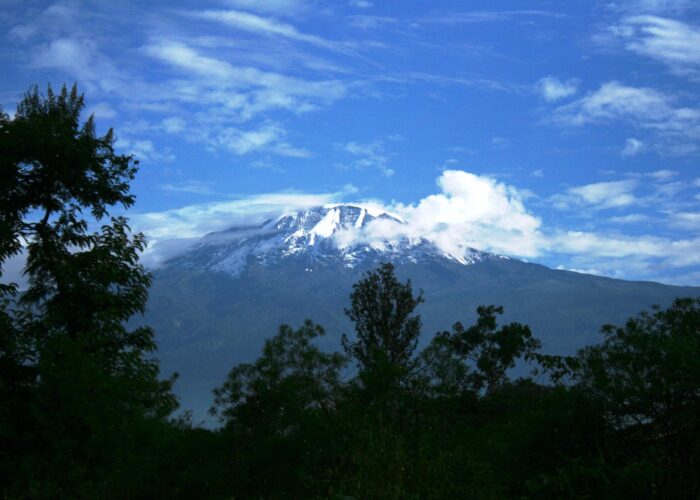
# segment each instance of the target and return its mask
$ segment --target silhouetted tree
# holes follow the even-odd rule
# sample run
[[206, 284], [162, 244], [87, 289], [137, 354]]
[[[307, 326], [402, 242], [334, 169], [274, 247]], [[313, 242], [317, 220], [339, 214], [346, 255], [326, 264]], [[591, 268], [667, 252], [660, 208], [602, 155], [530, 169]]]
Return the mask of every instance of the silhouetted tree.
[[[215, 401], [210, 413], [218, 416], [224, 425], [224, 438], [230, 440], [232, 462], [237, 465], [229, 473], [237, 479], [231, 490], [239, 497], [312, 497], [322, 479], [321, 471], [328, 468], [333, 448], [330, 443], [335, 437], [334, 427], [341, 384], [340, 372], [347, 360], [338, 353], [325, 353], [313, 344], [313, 340], [325, 334], [324, 329], [308, 320], [297, 330], [282, 324], [277, 335], [265, 342], [262, 354], [254, 363], [237, 365], [229, 374], [223, 385], [214, 391]], [[304, 478], [304, 474], [311, 474], [315, 477]]]
[[287, 325], [281, 325], [278, 334], [265, 342], [262, 356], [252, 364], [240, 364], [230, 372], [224, 384], [214, 391], [215, 403], [211, 410], [212, 415], [218, 415], [224, 424], [237, 430], [264, 430], [268, 432], [284, 434], [301, 419], [304, 411], [310, 409], [329, 414], [335, 409], [335, 399], [340, 382], [340, 371], [345, 363], [343, 356], [337, 353], [325, 353], [311, 343], [314, 339], [325, 335], [323, 328], [308, 320], [296, 331]]
[[[579, 387], [602, 406], [607, 422], [624, 438], [630, 458], [643, 456], [644, 463], [655, 466], [657, 475], [654, 493], [672, 497], [676, 495], [693, 497], [700, 492], [700, 424], [700, 298], [676, 299], [669, 309], [662, 310], [656, 306], [654, 313], [643, 312], [627, 321], [623, 327], [607, 325], [602, 328], [604, 339], [602, 344], [583, 349], [578, 355], [579, 371], [574, 375]], [[650, 472], [649, 483], [655, 473]]]
[[[35, 87], [26, 94], [12, 120], [4, 116], [0, 122], [0, 234], [0, 263], [24, 250], [26, 257], [25, 274], [29, 284], [18, 300], [5, 301], [2, 322], [3, 357], [14, 351], [19, 366], [32, 371], [31, 394], [26, 413], [13, 417], [21, 420], [22, 433], [12, 437], [20, 453], [7, 470], [15, 468], [14, 484], [35, 496], [94, 496], [109, 484], [109, 479], [132, 453], [145, 418], [163, 419], [176, 405], [169, 383], [158, 381], [158, 364], [150, 355], [156, 348], [150, 327], [126, 328], [126, 320], [144, 309], [151, 278], [137, 260], [146, 243], [142, 234], [132, 235], [124, 217], [109, 217], [112, 205], [132, 206], [134, 200], [128, 189], [137, 169], [133, 157], [115, 154], [112, 130], [103, 136], [96, 135], [93, 117], [80, 124], [84, 102], [75, 85], [70, 92], [64, 87], [58, 95], [49, 87], [44, 98]], [[8, 378], [9, 392], [15, 391], [20, 379]], [[89, 226], [107, 218], [99, 230], [91, 231]]]
[[399, 389], [405, 382], [415, 365], [413, 354], [417, 345], [421, 327], [420, 316], [414, 314], [415, 308], [423, 301], [422, 292], [414, 296], [410, 280], [402, 284], [395, 275], [394, 266], [390, 263], [384, 263], [377, 269], [367, 273], [364, 279], [353, 285], [353, 291], [351, 295], [351, 305], [345, 312], [355, 326], [356, 340], [352, 341], [344, 334], [342, 338], [342, 344], [347, 354], [354, 359], [358, 366], [360, 379], [365, 387], [377, 395], [382, 395]]
[[486, 394], [490, 394], [507, 382], [507, 370], [514, 367], [519, 358], [529, 359], [540, 346], [540, 342], [534, 338], [528, 326], [516, 322], [497, 328], [496, 314], [503, 314], [503, 308], [491, 305], [477, 307], [478, 318], [475, 325], [466, 328], [459, 322], [455, 323], [451, 332], [443, 332], [435, 337], [431, 345], [423, 352], [422, 357], [430, 375], [443, 390], [470, 390], [478, 393], [485, 389]]

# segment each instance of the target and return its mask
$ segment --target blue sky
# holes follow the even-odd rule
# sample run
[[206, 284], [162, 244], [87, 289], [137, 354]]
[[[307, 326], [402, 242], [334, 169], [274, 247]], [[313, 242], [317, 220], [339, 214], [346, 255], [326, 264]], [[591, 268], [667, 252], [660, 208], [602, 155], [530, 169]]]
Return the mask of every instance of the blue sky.
[[1, 66], [0, 103], [10, 114], [28, 86], [77, 82], [101, 128], [115, 127], [119, 149], [140, 158], [141, 168], [133, 188], [139, 200], [129, 214], [136, 228], [147, 233], [155, 245], [176, 238], [193, 237], [245, 220], [255, 220], [286, 210], [328, 202], [365, 201], [388, 208], [406, 218], [413, 233], [457, 249], [472, 246], [558, 267], [617, 277], [700, 285], [700, 6], [691, 0], [476, 2], [271, 0], [56, 2], [4, 0], [0, 6]]

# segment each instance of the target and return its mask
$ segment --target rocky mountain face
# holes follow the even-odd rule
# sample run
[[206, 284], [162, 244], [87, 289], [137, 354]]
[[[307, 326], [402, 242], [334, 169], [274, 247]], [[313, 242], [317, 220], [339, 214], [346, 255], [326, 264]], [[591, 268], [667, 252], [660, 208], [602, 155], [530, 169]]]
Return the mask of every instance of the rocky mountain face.
[[184, 409], [193, 409], [196, 419], [204, 419], [211, 402], [211, 390], [222, 382], [233, 365], [257, 358], [265, 339], [274, 335], [282, 322], [296, 327], [308, 317], [326, 328], [327, 334], [320, 344], [327, 349], [338, 349], [341, 333], [352, 334], [352, 326], [343, 313], [353, 286], [366, 272], [384, 261], [394, 262], [400, 279], [411, 279], [415, 290], [423, 289], [425, 300], [418, 310], [423, 320], [423, 345], [437, 332], [447, 329], [457, 320], [469, 325], [475, 318], [475, 308], [482, 304], [503, 305], [506, 311], [502, 321], [526, 322], [541, 341], [546, 352], [567, 354], [598, 340], [600, 325], [621, 322], [653, 304], [667, 305], [677, 296], [700, 296], [700, 288], [670, 286], [647, 282], [630, 282], [558, 270], [470, 249], [457, 256], [443, 251], [425, 239], [402, 236], [387, 239], [377, 238], [377, 234], [406, 234], [401, 231], [375, 231], [402, 227], [403, 221], [395, 215], [359, 205], [330, 205], [284, 215], [257, 226], [237, 227], [205, 236], [193, 247], [155, 271], [145, 323], [155, 327], [164, 376], [176, 370], [181, 376], [175, 388]]

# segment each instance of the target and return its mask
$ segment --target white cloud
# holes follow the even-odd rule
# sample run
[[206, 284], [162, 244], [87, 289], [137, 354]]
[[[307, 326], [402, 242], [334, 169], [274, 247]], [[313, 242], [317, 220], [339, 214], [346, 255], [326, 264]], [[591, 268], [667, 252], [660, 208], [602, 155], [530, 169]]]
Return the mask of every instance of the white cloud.
[[[552, 252], [557, 253], [571, 254], [583, 259], [618, 258], [631, 258], [651, 260], [662, 259], [667, 266], [680, 267], [700, 264], [700, 238], [673, 240], [664, 237], [648, 236], [609, 235], [578, 231], [567, 231], [552, 235], [548, 241]], [[625, 269], [624, 265], [618, 265], [621, 269]]]
[[256, 130], [241, 131], [233, 128], [229, 128], [221, 131], [221, 133], [216, 136], [216, 140], [224, 147], [239, 155], [243, 155], [262, 148], [271, 144], [279, 141], [283, 134], [281, 127], [275, 124], [268, 124], [261, 128]]
[[169, 150], [162, 151], [156, 148], [151, 140], [139, 139], [130, 139], [123, 137], [119, 137], [115, 144], [115, 148], [121, 150], [127, 154], [133, 155], [135, 159], [141, 162], [149, 162], [168, 163], [174, 161], [175, 157]]
[[364, 30], [378, 29], [393, 25], [399, 24], [399, 19], [393, 17], [369, 15], [353, 15], [348, 17], [349, 24], [353, 27]]
[[669, 221], [672, 226], [687, 230], [700, 230], [700, 212], [680, 212], [669, 215]]
[[634, 194], [634, 191], [638, 184], [638, 180], [631, 179], [620, 181], [594, 183], [567, 189], [565, 193], [552, 196], [550, 200], [555, 208], [562, 210], [571, 210], [581, 208], [589, 208], [596, 210], [624, 207], [632, 204], [638, 201]]
[[93, 105], [89, 107], [87, 111], [88, 115], [94, 115], [98, 119], [111, 119], [117, 116], [117, 112], [109, 104], [102, 102]]
[[82, 78], [91, 80], [95, 77], [95, 73], [93, 69], [93, 61], [96, 50], [96, 46], [93, 42], [68, 38], [59, 38], [41, 46], [36, 50], [31, 65], [37, 68], [57, 68]]
[[623, 1], [607, 3], [607, 5], [611, 10], [634, 13], [672, 13], [676, 14], [681, 13], [697, 5], [695, 0], [621, 0]]
[[643, 142], [637, 139], [633, 138], [627, 138], [623, 149], [620, 154], [625, 157], [632, 157], [637, 155], [642, 152], [646, 148]]
[[21, 24], [15, 26], [9, 30], [8, 35], [12, 38], [25, 42], [32, 37], [38, 32], [38, 27], [34, 25]]
[[543, 238], [539, 230], [541, 223], [540, 219], [529, 213], [524, 206], [521, 193], [516, 189], [486, 176], [478, 176], [464, 171], [446, 170], [436, 181], [442, 193], [429, 196], [412, 205], [395, 204], [388, 208], [408, 223], [398, 224], [383, 220], [376, 221], [368, 226], [365, 234], [360, 237], [370, 242], [403, 237], [417, 238], [422, 237], [434, 242], [441, 249], [455, 256], [463, 256], [469, 247], [509, 255], [528, 257], [540, 255]]
[[557, 12], [541, 10], [494, 10], [490, 11], [476, 11], [452, 12], [447, 15], [442, 15], [432, 18], [426, 19], [422, 22], [429, 22], [447, 24], [476, 24], [508, 21], [513, 19], [522, 18], [563, 18], [569, 16]]
[[297, 28], [290, 24], [280, 22], [272, 18], [264, 17], [246, 12], [235, 10], [207, 10], [190, 13], [194, 17], [225, 24], [238, 29], [265, 36], [277, 36], [293, 40], [308, 43], [320, 47], [331, 49], [335, 49], [339, 47], [334, 43], [317, 36], [307, 34], [300, 32]]
[[611, 222], [617, 224], [634, 224], [648, 221], [649, 217], [643, 214], [632, 213], [634, 214], [628, 214], [628, 215], [612, 217], [608, 219]]
[[211, 129], [202, 128], [189, 138], [196, 142], [202, 143], [215, 150], [225, 150], [237, 155], [245, 155], [261, 151], [282, 156], [304, 158], [311, 156], [310, 152], [302, 148], [294, 147], [286, 141], [287, 132], [279, 123], [268, 122], [256, 128], [244, 129], [233, 127], [222, 127]]
[[654, 171], [647, 174], [648, 176], [658, 180], [667, 180], [674, 177], [678, 175], [677, 171], [665, 169]]
[[510, 143], [509, 139], [502, 137], [495, 136], [497, 137], [492, 137], [490, 141], [489, 142], [490, 146], [494, 149], [500, 150], [505, 149], [509, 147]]
[[174, 193], [184, 193], [202, 195], [211, 195], [215, 194], [212, 183], [192, 180], [186, 182], [177, 184], [168, 183], [159, 185], [158, 187], [165, 192]]
[[306, 11], [309, 8], [304, 0], [267, 0], [263, 1], [257, 0], [227, 0], [226, 4], [239, 9], [248, 10], [266, 14], [289, 15], [295, 15]]
[[186, 129], [187, 122], [182, 118], [177, 116], [164, 119], [161, 122], [161, 127], [165, 132], [173, 134], [178, 134], [184, 132]]
[[536, 90], [546, 101], [551, 102], [559, 100], [573, 95], [577, 92], [579, 83], [580, 83], [578, 79], [571, 79], [563, 81], [553, 76], [549, 76], [539, 80], [535, 85]]
[[351, 162], [338, 165], [344, 168], [351, 168], [360, 170], [367, 169], [375, 169], [379, 171], [386, 177], [390, 177], [396, 173], [394, 169], [390, 167], [390, 156], [385, 149], [385, 142], [380, 140], [369, 143], [361, 143], [352, 141], [344, 144], [335, 145], [341, 150], [355, 158]]
[[558, 121], [572, 125], [581, 125], [614, 119], [627, 118], [643, 123], [667, 119], [673, 110], [669, 98], [660, 92], [649, 88], [637, 88], [623, 85], [618, 82], [612, 81], [602, 85], [600, 89], [585, 96], [572, 103], [556, 108], [555, 117]]
[[625, 121], [641, 129], [648, 130], [664, 142], [667, 152], [680, 155], [693, 153], [697, 150], [700, 142], [700, 109], [675, 105], [676, 98], [650, 88], [626, 86], [618, 82], [612, 81], [603, 84], [598, 90], [568, 104], [555, 108], [552, 118], [554, 123], [572, 126], [606, 123], [617, 120]]
[[345, 193], [341, 191], [332, 193], [313, 194], [293, 192], [286, 192], [251, 195], [232, 200], [198, 204], [160, 212], [138, 213], [130, 216], [134, 230], [145, 233], [151, 242], [156, 243], [163, 240], [200, 237], [207, 233], [226, 229], [235, 225], [260, 223], [268, 218], [276, 216], [284, 212], [312, 207], [336, 201]]
[[[269, 121], [253, 126], [245, 127], [241, 125], [274, 110], [284, 110], [298, 114], [311, 112], [344, 96], [346, 89], [344, 84], [338, 81], [309, 81], [244, 66], [236, 66], [218, 57], [212, 57], [182, 42], [162, 39], [143, 48], [145, 53], [173, 67], [186, 75], [186, 79], [179, 78], [168, 81], [163, 85], [169, 90], [167, 98], [183, 107], [178, 116], [172, 116], [163, 120], [156, 130], [178, 135], [191, 142], [205, 144], [208, 148], [225, 150], [237, 155], [242, 155], [262, 151], [288, 157], [309, 157], [311, 152], [290, 144], [286, 139], [287, 133], [277, 121]], [[189, 111], [191, 115], [185, 120]]]
[[344, 96], [347, 90], [343, 83], [335, 80], [317, 81], [308, 81], [271, 72], [267, 72], [251, 67], [233, 65], [222, 59], [208, 56], [182, 42], [169, 40], [162, 40], [144, 47], [145, 53], [176, 68], [188, 76], [187, 80], [178, 79], [167, 83], [169, 98], [179, 102], [199, 106], [209, 106], [211, 113], [220, 115], [224, 114], [241, 121], [249, 120], [262, 113], [281, 108], [298, 114], [315, 110]]
[[365, 0], [349, 0], [348, 5], [349, 5], [356, 8], [365, 9], [373, 7], [373, 3], [369, 1]]
[[611, 33], [624, 44], [625, 48], [637, 54], [651, 58], [668, 65], [674, 72], [696, 74], [700, 67], [700, 27], [692, 25], [676, 20], [649, 15], [625, 17], [620, 24], [610, 28]]
[[145, 48], [146, 53], [154, 57], [169, 63], [177, 67], [187, 70], [204, 77], [222, 79], [237, 79], [241, 77], [241, 72], [237, 71], [230, 63], [213, 58], [204, 56], [200, 54], [195, 50], [183, 43], [171, 41], [165, 41], [160, 43], [150, 45]]

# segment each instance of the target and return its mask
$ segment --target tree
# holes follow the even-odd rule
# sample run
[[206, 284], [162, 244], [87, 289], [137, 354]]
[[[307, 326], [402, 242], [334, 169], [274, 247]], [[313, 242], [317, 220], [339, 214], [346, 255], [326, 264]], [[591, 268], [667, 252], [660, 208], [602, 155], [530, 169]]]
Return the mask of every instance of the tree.
[[317, 410], [328, 415], [334, 410], [337, 390], [340, 385], [340, 371], [345, 363], [344, 357], [337, 353], [324, 353], [310, 342], [326, 334], [323, 328], [308, 320], [296, 331], [287, 325], [281, 325], [278, 334], [265, 342], [262, 356], [252, 364], [241, 364], [232, 369], [223, 385], [214, 391], [215, 404], [210, 413], [218, 415], [226, 426], [239, 430], [258, 431], [263, 430], [268, 433], [286, 434], [302, 417], [306, 410]]
[[227, 476], [235, 478], [232, 494], [238, 497], [288, 497], [297, 498], [317, 496], [317, 488], [338, 448], [333, 445], [337, 435], [335, 424], [341, 382], [339, 373], [347, 361], [340, 353], [325, 353], [313, 344], [313, 340], [325, 334], [324, 329], [308, 320], [300, 328], [294, 329], [287, 325], [280, 326], [278, 334], [265, 342], [262, 355], [255, 362], [236, 366], [232, 369], [223, 385], [214, 391], [215, 404], [210, 413], [218, 416], [224, 425], [223, 437], [230, 445], [229, 461], [235, 464]]
[[413, 356], [421, 330], [421, 320], [419, 315], [414, 315], [415, 308], [423, 302], [422, 291], [414, 297], [410, 280], [403, 284], [396, 278], [394, 267], [391, 263], [384, 263], [377, 269], [366, 274], [365, 278], [353, 285], [353, 291], [351, 295], [351, 305], [345, 312], [355, 326], [356, 340], [351, 342], [345, 334], [342, 338], [342, 344], [347, 354], [354, 358], [359, 368], [359, 376], [364, 386], [377, 394], [384, 394], [398, 389], [405, 383], [415, 364]]
[[613, 428], [624, 437], [633, 454], [639, 454], [640, 448], [648, 448], [652, 458], [662, 469], [676, 491], [685, 495], [700, 491], [697, 471], [700, 466], [700, 369], [700, 298], [677, 299], [666, 311], [656, 307], [653, 313], [644, 312], [630, 319], [621, 327], [607, 325], [602, 328], [604, 339], [602, 344], [584, 349], [578, 355], [578, 370], [575, 374], [579, 387], [603, 407], [606, 419]]
[[[170, 391], [171, 382], [158, 381], [158, 363], [150, 356], [156, 349], [150, 327], [126, 328], [126, 320], [144, 309], [151, 278], [137, 260], [146, 243], [142, 234], [132, 235], [125, 217], [110, 217], [112, 206], [130, 207], [135, 201], [128, 188], [138, 166], [132, 157], [115, 153], [113, 131], [98, 137], [92, 115], [80, 126], [84, 100], [74, 85], [70, 93], [65, 86], [58, 95], [49, 87], [44, 98], [35, 87], [26, 94], [12, 120], [5, 115], [0, 120], [0, 247], [0, 264], [23, 251], [26, 256], [25, 274], [29, 285], [14, 301], [16, 286], [5, 287], [0, 348], [2, 357], [33, 376], [29, 379], [2, 375], [5, 389], [14, 394], [20, 382], [30, 386], [31, 397], [25, 413], [13, 417], [25, 432], [10, 439], [21, 440], [22, 457], [14, 457], [13, 466], [23, 469], [24, 489], [40, 488], [36, 495], [76, 495], [80, 488], [88, 488], [130, 453], [143, 418], [163, 419], [177, 405]], [[90, 224], [104, 221], [99, 231], [90, 230]], [[44, 478], [40, 484], [32, 484], [32, 476]]]
[[485, 389], [486, 394], [491, 394], [508, 380], [507, 371], [515, 366], [516, 360], [520, 358], [530, 358], [540, 346], [540, 342], [534, 338], [528, 326], [516, 322], [497, 328], [496, 314], [503, 314], [503, 308], [491, 305], [477, 307], [478, 318], [475, 325], [466, 328], [459, 322], [454, 324], [451, 332], [442, 332], [435, 337], [432, 343], [422, 354], [422, 358], [430, 375], [437, 383], [441, 391], [454, 392], [469, 390], [478, 393]]

